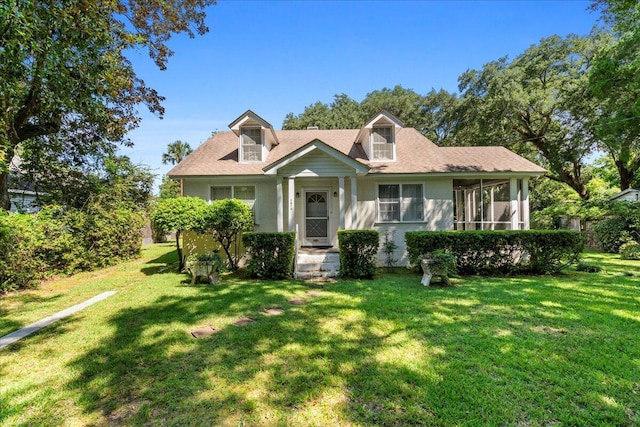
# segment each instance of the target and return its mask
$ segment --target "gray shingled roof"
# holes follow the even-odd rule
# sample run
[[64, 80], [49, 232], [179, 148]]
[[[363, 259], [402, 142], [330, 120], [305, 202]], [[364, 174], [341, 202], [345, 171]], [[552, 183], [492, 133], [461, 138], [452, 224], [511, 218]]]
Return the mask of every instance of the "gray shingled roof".
[[271, 149], [264, 163], [238, 163], [238, 138], [232, 131], [220, 132], [206, 141], [185, 159], [168, 172], [171, 177], [239, 175], [262, 175], [264, 167], [281, 159], [297, 149], [317, 139], [368, 166], [371, 174], [394, 174], [463, 173], [468, 172], [491, 173], [512, 172], [534, 174], [542, 174], [546, 170], [503, 147], [439, 147], [412, 128], [397, 129], [396, 138], [396, 160], [388, 162], [373, 162], [368, 160], [360, 144], [354, 142], [360, 130], [287, 130], [275, 131], [279, 144]]

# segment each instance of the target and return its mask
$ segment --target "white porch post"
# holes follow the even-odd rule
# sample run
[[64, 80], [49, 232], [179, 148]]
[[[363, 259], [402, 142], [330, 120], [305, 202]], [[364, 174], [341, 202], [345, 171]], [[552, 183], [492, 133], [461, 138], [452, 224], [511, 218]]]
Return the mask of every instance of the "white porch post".
[[518, 180], [515, 178], [510, 178], [509, 184], [510, 194], [510, 212], [511, 226], [511, 230], [517, 230], [519, 225], [519, 217], [518, 194]]
[[295, 182], [294, 177], [289, 177], [288, 180], [288, 228], [290, 232], [295, 231]]
[[355, 229], [357, 225], [357, 190], [356, 175], [350, 177], [351, 191], [351, 224], [350, 228]]
[[282, 232], [284, 227], [283, 210], [283, 194], [282, 181], [282, 177], [277, 177], [276, 179], [277, 201], [276, 199], [277, 213], [277, 231]]
[[530, 218], [529, 199], [528, 182], [528, 178], [522, 178], [522, 193], [521, 197], [522, 201], [522, 214], [524, 222], [523, 229], [527, 230], [530, 229]]
[[342, 176], [338, 177], [339, 191], [339, 207], [340, 225], [340, 229], [345, 229], [345, 198], [344, 177]]

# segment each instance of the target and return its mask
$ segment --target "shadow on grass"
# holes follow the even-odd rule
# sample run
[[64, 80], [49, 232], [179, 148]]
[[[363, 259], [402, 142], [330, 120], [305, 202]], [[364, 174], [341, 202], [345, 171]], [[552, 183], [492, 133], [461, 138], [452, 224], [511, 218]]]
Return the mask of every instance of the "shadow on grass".
[[176, 251], [172, 251], [166, 253], [161, 256], [147, 262], [148, 267], [143, 267], [141, 270], [142, 273], [146, 275], [151, 275], [165, 273], [173, 273], [177, 272], [178, 268], [178, 257]]
[[[72, 363], [71, 368], [81, 374], [67, 386], [82, 393], [81, 405], [86, 413], [101, 412], [109, 425], [147, 424], [170, 425], [358, 424], [375, 425], [490, 425], [603, 424], [630, 425], [628, 411], [640, 410], [628, 397], [640, 380], [635, 360], [640, 356], [638, 344], [630, 341], [639, 322], [618, 317], [601, 319], [613, 310], [637, 309], [637, 284], [629, 283], [602, 306], [607, 313], [594, 309], [594, 296], [581, 290], [559, 288], [539, 280], [479, 279], [451, 288], [427, 289], [419, 285], [419, 275], [370, 282], [344, 281], [326, 286], [323, 296], [296, 307], [286, 303], [294, 295], [301, 295], [308, 287], [298, 282], [246, 282], [235, 279], [218, 287], [203, 286], [191, 288], [195, 296], [166, 295], [148, 304], [120, 311], [108, 321], [115, 331], [109, 339]], [[194, 340], [188, 331], [202, 325], [211, 325], [219, 332], [207, 338]], [[285, 307], [283, 316], [266, 316], [262, 310], [268, 307]], [[234, 318], [248, 316], [257, 321], [241, 327], [231, 324]], [[617, 403], [607, 406], [607, 398]]]

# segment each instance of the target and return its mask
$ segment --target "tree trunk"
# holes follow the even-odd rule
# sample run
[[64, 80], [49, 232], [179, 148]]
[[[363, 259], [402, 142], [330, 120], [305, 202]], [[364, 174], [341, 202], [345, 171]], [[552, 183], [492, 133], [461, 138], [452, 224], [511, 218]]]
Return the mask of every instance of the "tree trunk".
[[11, 204], [8, 192], [8, 176], [9, 176], [8, 172], [0, 172], [0, 209], [6, 210], [10, 210]]
[[180, 237], [181, 233], [179, 229], [176, 232], [176, 244], [177, 252], [179, 260], [179, 273], [180, 271], [181, 273], [184, 268], [184, 262], [182, 254], [182, 251], [180, 247]]

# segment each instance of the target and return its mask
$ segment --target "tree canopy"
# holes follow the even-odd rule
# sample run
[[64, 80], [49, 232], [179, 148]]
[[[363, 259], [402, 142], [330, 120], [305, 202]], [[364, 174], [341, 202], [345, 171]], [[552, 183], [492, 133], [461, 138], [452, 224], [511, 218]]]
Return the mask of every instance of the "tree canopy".
[[162, 164], [170, 164], [174, 165], [180, 162], [193, 151], [189, 143], [180, 140], [176, 140], [175, 142], [168, 144], [167, 148], [167, 152], [162, 154]]
[[594, 3], [593, 7], [602, 10], [605, 21], [611, 24], [617, 39], [615, 43], [603, 47], [596, 57], [589, 78], [590, 88], [593, 95], [599, 102], [598, 117], [596, 130], [601, 148], [611, 156], [620, 176], [620, 186], [623, 190], [634, 186], [640, 186], [640, 27], [640, 3], [634, 0], [601, 0]]
[[203, 199], [195, 197], [178, 197], [170, 198], [158, 199], [151, 210], [150, 218], [154, 225], [163, 233], [176, 232], [176, 246], [179, 262], [179, 270], [181, 271], [184, 266], [184, 259], [180, 245], [180, 237], [183, 231], [195, 229], [200, 223], [202, 219], [202, 214], [207, 204]]
[[57, 135], [89, 150], [96, 144], [129, 144], [125, 134], [139, 124], [137, 105], [144, 104], [153, 113], [162, 115], [161, 96], [136, 75], [132, 65], [125, 55], [128, 49], [146, 49], [151, 58], [160, 69], [164, 69], [172, 52], [166, 44], [173, 34], [184, 33], [191, 37], [208, 31], [204, 21], [204, 7], [215, 4], [215, 0], [173, 0], [158, 2], [123, 0], [108, 2], [49, 2], [36, 0], [4, 2], [0, 9], [0, 134], [0, 208], [9, 208], [9, 202], [7, 190], [8, 166], [19, 144], [24, 141]]
[[455, 134], [456, 143], [462, 145], [504, 145], [519, 153], [536, 160], [548, 168], [550, 178], [567, 184], [583, 198], [588, 200], [589, 194], [583, 174], [586, 157], [591, 153], [597, 142], [594, 125], [596, 117], [597, 105], [590, 94], [588, 84], [590, 66], [598, 50], [612, 40], [605, 34], [595, 33], [585, 37], [571, 35], [565, 38], [551, 36], [532, 46], [512, 61], [505, 57], [487, 64], [480, 70], [468, 70], [459, 77], [461, 100]]
[[305, 107], [304, 111], [298, 115], [290, 113], [286, 116], [282, 126], [283, 129], [305, 129], [310, 126], [317, 126], [321, 129], [356, 129], [361, 127], [365, 121], [383, 109], [388, 111], [403, 120], [407, 126], [416, 128], [435, 142], [443, 144], [449, 144], [453, 129], [453, 116], [447, 114], [457, 105], [458, 99], [455, 94], [450, 93], [442, 89], [438, 91], [433, 90], [423, 96], [413, 90], [397, 85], [393, 89], [385, 88], [371, 92], [359, 103], [345, 94], [336, 94], [332, 103], [326, 104], [319, 101]]

